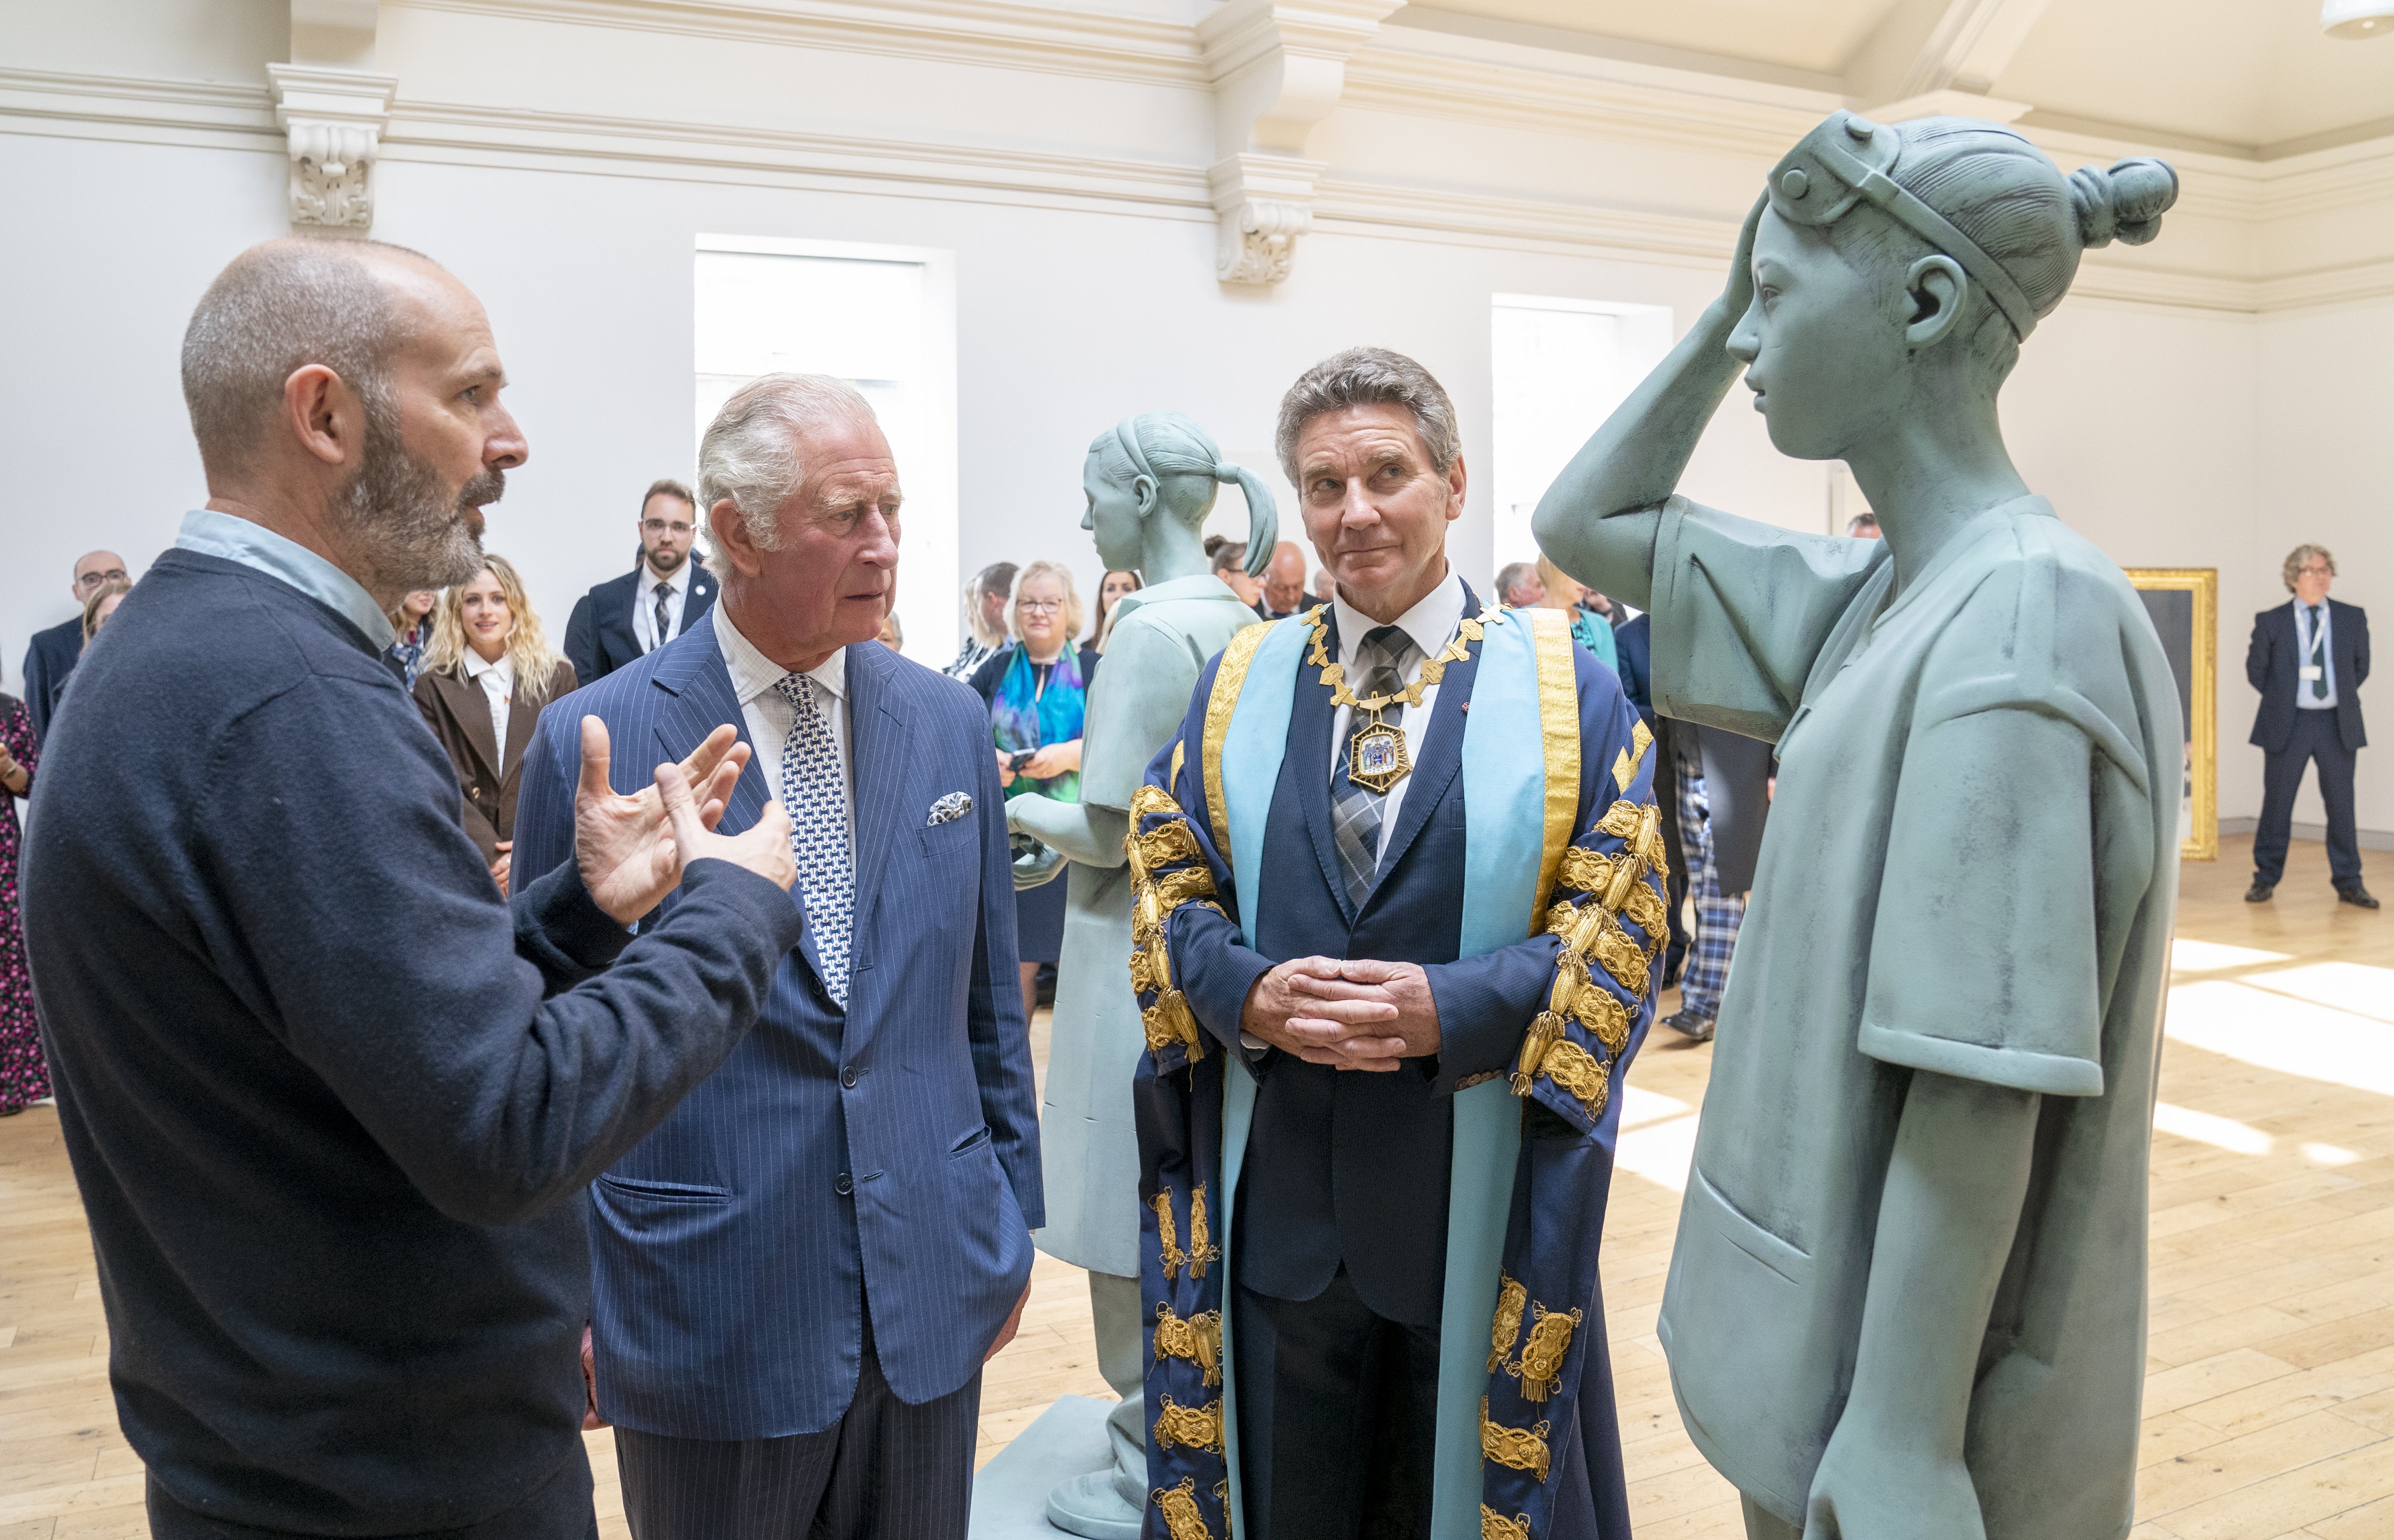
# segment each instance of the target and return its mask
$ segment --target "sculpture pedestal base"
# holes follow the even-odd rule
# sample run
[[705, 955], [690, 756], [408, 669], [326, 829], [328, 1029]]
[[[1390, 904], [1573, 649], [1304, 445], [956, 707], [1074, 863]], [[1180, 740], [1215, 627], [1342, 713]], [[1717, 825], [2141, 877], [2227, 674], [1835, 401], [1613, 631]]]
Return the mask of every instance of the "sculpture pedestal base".
[[1105, 1420], [1114, 1403], [1069, 1394], [1059, 1398], [975, 1477], [968, 1532], [971, 1540], [1064, 1540], [1065, 1533], [1053, 1526], [1046, 1517], [1049, 1495], [1059, 1484], [1075, 1476], [1110, 1468], [1113, 1460]]

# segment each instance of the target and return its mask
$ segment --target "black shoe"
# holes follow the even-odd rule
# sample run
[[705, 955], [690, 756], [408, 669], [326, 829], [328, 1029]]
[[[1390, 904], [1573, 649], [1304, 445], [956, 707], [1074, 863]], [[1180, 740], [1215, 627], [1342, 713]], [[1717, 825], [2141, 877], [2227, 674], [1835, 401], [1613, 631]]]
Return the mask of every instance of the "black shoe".
[[2269, 902], [2273, 895], [2275, 884], [2256, 877], [2243, 897], [2248, 903], [2259, 903]]
[[2357, 883], [2348, 887], [2341, 887], [2336, 889], [2341, 902], [2368, 910], [2377, 910], [2380, 906], [2379, 902], [2363, 887]]
[[1714, 1018], [1706, 1017], [1683, 1009], [1664, 1020], [1662, 1025], [1678, 1033], [1692, 1043], [1709, 1042], [1715, 1036], [1716, 1021]]

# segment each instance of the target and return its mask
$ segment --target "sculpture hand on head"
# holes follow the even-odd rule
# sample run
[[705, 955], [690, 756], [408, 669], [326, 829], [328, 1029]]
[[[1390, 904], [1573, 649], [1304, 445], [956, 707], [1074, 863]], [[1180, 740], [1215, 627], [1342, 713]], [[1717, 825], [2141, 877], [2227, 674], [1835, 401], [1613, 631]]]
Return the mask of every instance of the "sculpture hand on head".
[[1084, 484], [1089, 506], [1081, 527], [1092, 532], [1099, 557], [1109, 569], [1138, 570], [1149, 586], [1209, 571], [1199, 533], [1223, 482], [1239, 484], [1250, 508], [1247, 571], [1259, 575], [1271, 558], [1277, 536], [1277, 507], [1271, 491], [1252, 472], [1222, 461], [1216, 444], [1199, 425], [1180, 413], [1160, 412], [1126, 418], [1093, 441], [1085, 465]]
[[1783, 157], [1747, 222], [1723, 303], [1737, 319], [1727, 350], [1743, 364], [1775, 445], [1797, 458], [1848, 458], [1927, 413], [1994, 427], [1993, 402], [2025, 337], [2067, 293], [2085, 247], [2151, 241], [2177, 193], [2177, 173], [2161, 161], [2138, 157], [2063, 177], [2045, 153], [2014, 131], [1991, 122], [1940, 116], [1888, 126], [1839, 111]]

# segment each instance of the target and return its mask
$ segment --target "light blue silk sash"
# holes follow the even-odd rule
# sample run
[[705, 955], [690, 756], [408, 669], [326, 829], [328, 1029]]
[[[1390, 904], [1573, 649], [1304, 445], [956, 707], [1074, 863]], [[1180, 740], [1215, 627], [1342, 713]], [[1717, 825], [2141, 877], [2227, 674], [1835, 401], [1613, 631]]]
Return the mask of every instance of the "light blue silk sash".
[[[1519, 1147], [1520, 1106], [1501, 1076], [1455, 1095], [1451, 1194], [1437, 1402], [1432, 1540], [1479, 1540], [1481, 1482], [1479, 1408], [1487, 1382], [1486, 1357]], [[1478, 955], [1529, 936], [1545, 842], [1546, 778], [1537, 652], [1531, 625], [1520, 616], [1486, 625], [1461, 746], [1467, 838], [1460, 955]], [[1243, 931], [1252, 948], [1265, 895], [1263, 857], [1270, 802], [1284, 758], [1288, 724], [1310, 627], [1301, 616], [1277, 623], [1254, 655], [1218, 756], [1230, 840], [1229, 852]], [[1226, 1270], [1234, 1245], [1235, 1200], [1256, 1088], [1255, 1078], [1234, 1056], [1225, 1077], [1221, 1244]], [[1233, 1533], [1242, 1516], [1230, 1302], [1226, 1290], [1223, 1313], [1224, 1413]]]

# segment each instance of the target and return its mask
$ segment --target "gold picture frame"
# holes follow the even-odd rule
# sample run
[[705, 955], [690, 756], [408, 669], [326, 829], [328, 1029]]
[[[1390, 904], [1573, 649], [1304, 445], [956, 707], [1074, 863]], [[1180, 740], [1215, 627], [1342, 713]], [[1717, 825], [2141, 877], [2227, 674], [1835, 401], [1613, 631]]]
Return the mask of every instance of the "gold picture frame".
[[2124, 569], [2133, 586], [2139, 590], [2178, 680], [2188, 738], [2182, 796], [2183, 860], [2214, 861], [2218, 853], [2218, 821], [2216, 806], [2217, 711], [2217, 570], [2209, 568]]

